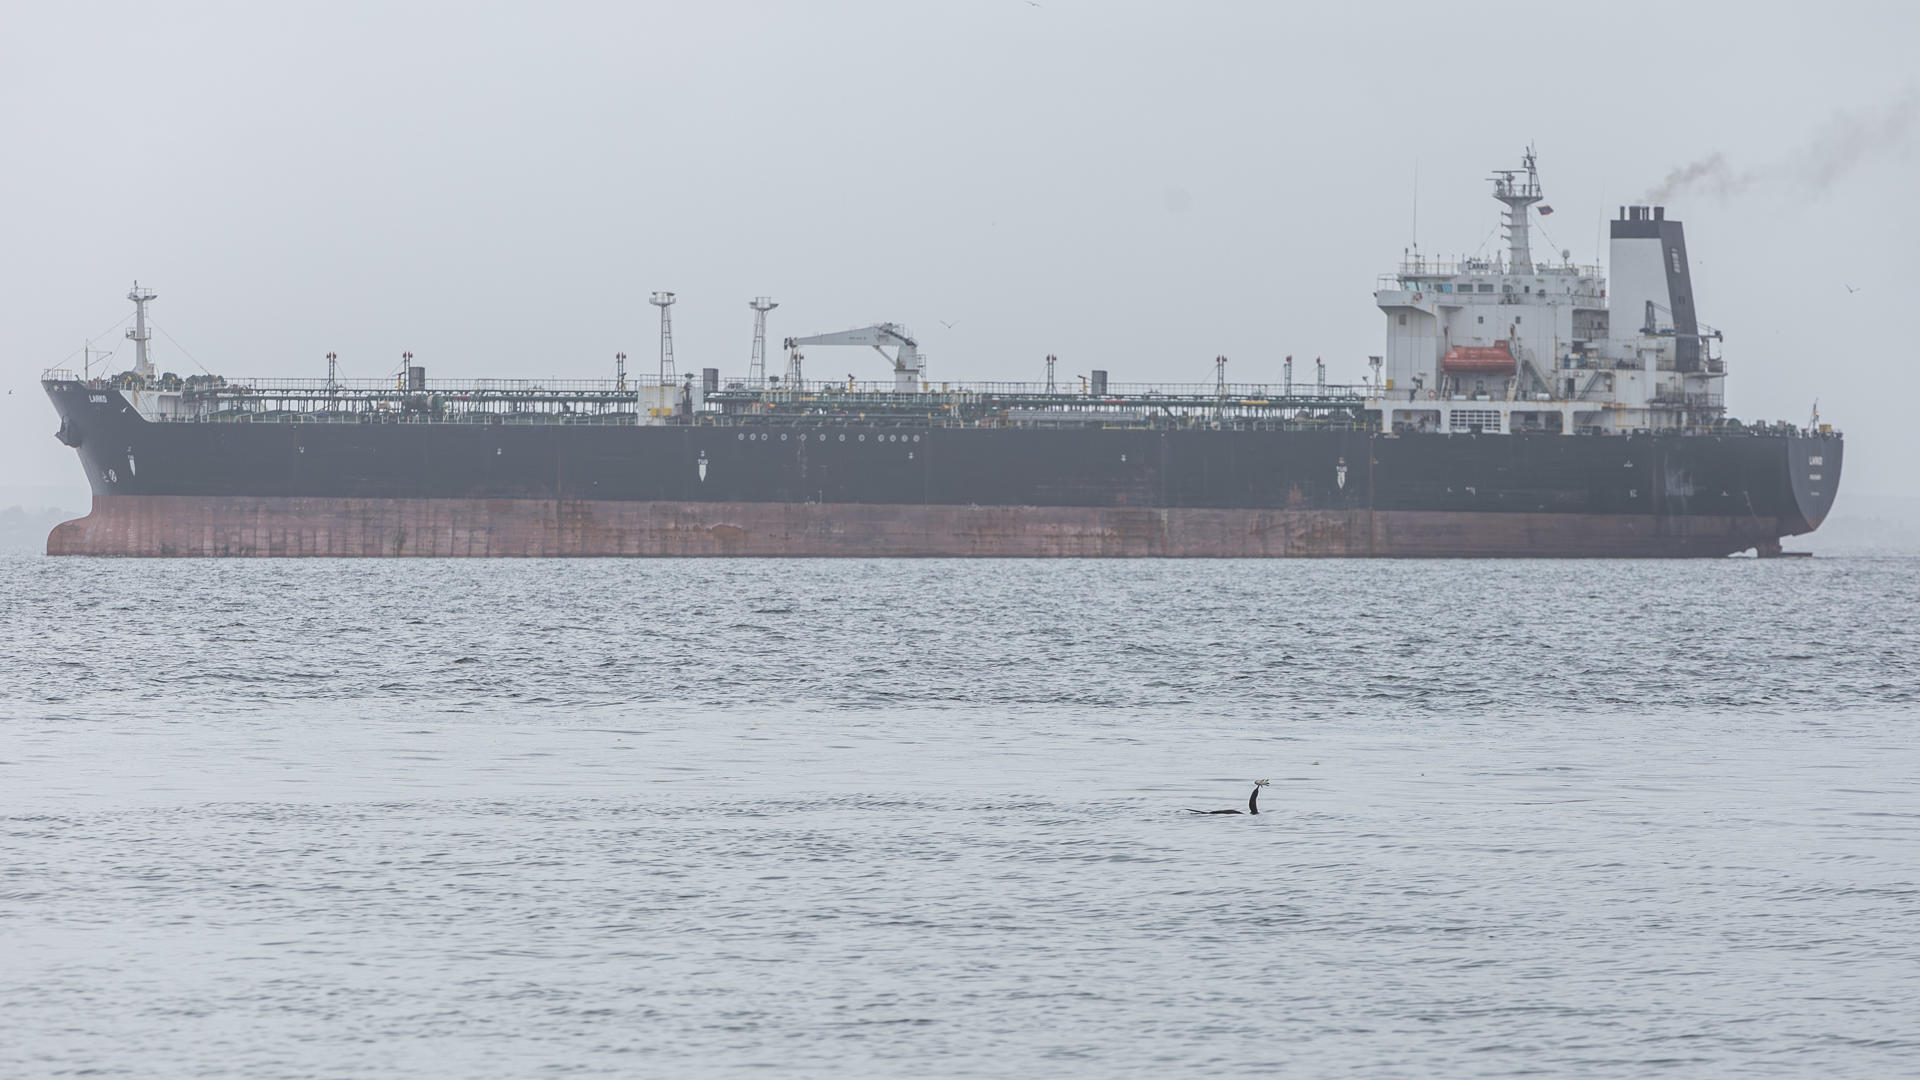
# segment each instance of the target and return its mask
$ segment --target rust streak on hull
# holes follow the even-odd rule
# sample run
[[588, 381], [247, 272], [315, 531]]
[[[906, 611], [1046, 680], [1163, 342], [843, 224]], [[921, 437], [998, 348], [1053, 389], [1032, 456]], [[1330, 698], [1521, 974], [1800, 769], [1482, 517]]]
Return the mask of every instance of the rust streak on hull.
[[172, 557], [599, 557], [603, 556], [934, 557], [1668, 557], [1724, 555], [1769, 543], [1783, 530], [1773, 518], [1504, 512], [828, 504], [502, 499], [287, 498], [133, 495], [95, 496], [89, 516], [57, 526], [47, 540], [49, 555]]

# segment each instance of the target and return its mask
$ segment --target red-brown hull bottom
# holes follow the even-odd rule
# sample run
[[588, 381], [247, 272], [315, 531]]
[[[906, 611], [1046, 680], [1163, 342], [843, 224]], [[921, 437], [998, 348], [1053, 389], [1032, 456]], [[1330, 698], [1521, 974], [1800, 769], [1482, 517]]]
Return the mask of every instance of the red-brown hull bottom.
[[96, 496], [89, 516], [57, 526], [47, 540], [50, 555], [181, 557], [557, 557], [630, 556], [897, 557], [1654, 557], [1717, 556], [1754, 548], [1771, 553], [1787, 530], [1768, 518], [1498, 512], [1173, 509], [450, 499], [273, 498], [185, 496]]

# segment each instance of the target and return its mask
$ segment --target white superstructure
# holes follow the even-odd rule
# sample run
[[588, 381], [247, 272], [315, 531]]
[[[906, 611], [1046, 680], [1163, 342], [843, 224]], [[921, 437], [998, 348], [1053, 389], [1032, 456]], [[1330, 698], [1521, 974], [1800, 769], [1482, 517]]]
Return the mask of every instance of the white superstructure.
[[1659, 207], [1624, 207], [1612, 225], [1609, 257], [1613, 286], [1599, 267], [1575, 265], [1564, 251], [1558, 264], [1533, 261], [1528, 215], [1545, 211], [1534, 156], [1529, 150], [1521, 170], [1502, 170], [1493, 177], [1494, 197], [1502, 203], [1507, 256], [1438, 262], [1411, 256], [1381, 281], [1375, 297], [1388, 322], [1386, 353], [1380, 360], [1368, 409], [1378, 409], [1385, 430], [1508, 433], [1699, 429], [1722, 419], [1724, 363], [1711, 349], [1721, 336], [1697, 322], [1682, 227]]

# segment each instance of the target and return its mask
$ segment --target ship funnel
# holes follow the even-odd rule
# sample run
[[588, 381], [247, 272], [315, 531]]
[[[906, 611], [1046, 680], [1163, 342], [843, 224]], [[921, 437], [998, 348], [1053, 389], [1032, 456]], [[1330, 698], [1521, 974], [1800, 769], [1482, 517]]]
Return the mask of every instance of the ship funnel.
[[1634, 319], [1616, 319], [1610, 331], [1615, 338], [1637, 338], [1643, 333], [1673, 336], [1675, 369], [1688, 373], [1702, 368], [1699, 334], [1682, 222], [1665, 217], [1665, 207], [1640, 205], [1623, 207], [1621, 218], [1611, 224], [1609, 254], [1612, 304], [1616, 312], [1649, 313], [1644, 325], [1634, 325]]

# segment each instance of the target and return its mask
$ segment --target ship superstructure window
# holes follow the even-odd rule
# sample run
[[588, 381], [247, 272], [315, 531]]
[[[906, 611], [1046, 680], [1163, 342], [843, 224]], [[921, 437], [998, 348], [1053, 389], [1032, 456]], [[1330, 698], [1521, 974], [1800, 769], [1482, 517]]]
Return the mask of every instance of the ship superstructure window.
[[1407, 324], [1407, 316], [1404, 312], [1398, 315], [1398, 324], [1403, 326]]
[[1478, 291], [1482, 293], [1492, 293], [1494, 290], [1494, 286], [1490, 283], [1483, 283], [1478, 286]]

